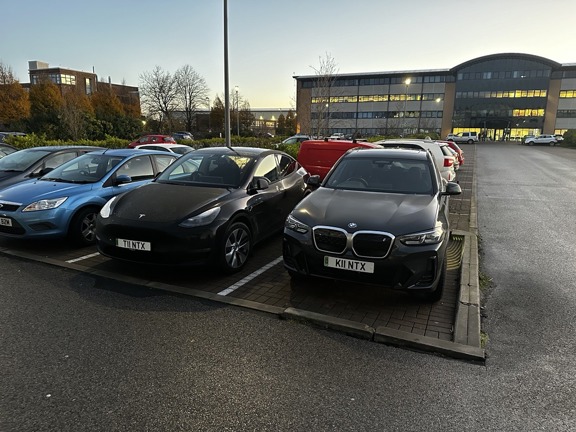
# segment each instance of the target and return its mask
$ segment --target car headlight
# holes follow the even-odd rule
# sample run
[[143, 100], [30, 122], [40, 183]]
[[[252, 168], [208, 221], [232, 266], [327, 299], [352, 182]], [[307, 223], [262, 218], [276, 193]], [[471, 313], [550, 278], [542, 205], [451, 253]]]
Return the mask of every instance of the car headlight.
[[285, 223], [285, 228], [297, 232], [301, 234], [304, 234], [310, 231], [310, 227], [300, 221], [291, 215], [289, 215], [286, 220]]
[[179, 226], [189, 228], [208, 225], [214, 221], [218, 215], [220, 211], [221, 207], [215, 207], [200, 214], [193, 217], [187, 219], [180, 223]]
[[404, 244], [409, 246], [416, 245], [421, 245], [436, 244], [442, 242], [445, 232], [442, 225], [438, 225], [434, 230], [423, 232], [400, 236], [398, 238], [400, 242]]
[[112, 211], [112, 205], [114, 201], [115, 201], [117, 197], [114, 197], [109, 200], [106, 203], [102, 208], [100, 211], [100, 216], [103, 218], [108, 218], [110, 215]]
[[61, 197], [61, 198], [41, 200], [30, 204], [22, 210], [25, 212], [30, 212], [35, 211], [48, 210], [56, 208], [66, 201], [68, 197]]

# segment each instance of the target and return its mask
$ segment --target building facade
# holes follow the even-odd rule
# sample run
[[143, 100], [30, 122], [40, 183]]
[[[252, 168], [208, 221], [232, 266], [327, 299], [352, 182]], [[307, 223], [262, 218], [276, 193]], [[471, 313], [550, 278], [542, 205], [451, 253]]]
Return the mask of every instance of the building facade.
[[528, 134], [561, 134], [570, 129], [576, 129], [576, 64], [561, 64], [545, 58], [528, 54], [508, 53], [480, 57], [461, 64], [451, 69], [435, 70], [342, 74], [328, 77], [312, 76], [295, 76], [297, 84], [297, 115], [300, 132], [315, 135], [329, 135], [336, 132], [357, 136], [396, 135], [435, 132], [444, 137], [449, 133], [473, 131], [492, 139], [518, 139]]
[[58, 86], [62, 95], [64, 95], [68, 92], [73, 91], [89, 96], [98, 90], [99, 86], [108, 86], [119, 99], [123, 105], [138, 108], [132, 108], [140, 112], [140, 100], [138, 87], [115, 84], [111, 83], [110, 79], [106, 82], [98, 81], [98, 76], [94, 73], [57, 67], [52, 67], [47, 63], [39, 61], [29, 61], [29, 75], [30, 81], [29, 85], [23, 84], [25, 88], [38, 83], [44, 79], [48, 79]]

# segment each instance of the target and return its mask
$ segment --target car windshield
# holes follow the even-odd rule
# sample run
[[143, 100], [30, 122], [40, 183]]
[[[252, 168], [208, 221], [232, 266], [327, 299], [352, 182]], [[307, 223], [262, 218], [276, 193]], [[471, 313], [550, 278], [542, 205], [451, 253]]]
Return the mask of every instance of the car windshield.
[[23, 150], [8, 155], [0, 159], [0, 171], [19, 171], [19, 172], [27, 170], [37, 162], [52, 152], [48, 150]]
[[200, 153], [196, 152], [190, 154], [190, 156], [178, 160], [159, 176], [156, 181], [162, 183], [183, 184], [187, 185], [221, 187], [230, 187], [237, 188], [246, 181], [247, 177], [250, 173], [255, 160], [251, 157], [234, 154], [206, 153]]
[[101, 154], [91, 154], [89, 153], [78, 157], [58, 167], [42, 177], [41, 180], [46, 181], [77, 183], [94, 183], [99, 181], [109, 172], [124, 159], [124, 157]]
[[326, 180], [323, 186], [328, 188], [374, 192], [416, 194], [429, 194], [433, 193], [432, 182], [432, 174], [430, 170], [430, 166], [426, 161], [407, 159], [367, 158], [345, 158], [337, 165]]

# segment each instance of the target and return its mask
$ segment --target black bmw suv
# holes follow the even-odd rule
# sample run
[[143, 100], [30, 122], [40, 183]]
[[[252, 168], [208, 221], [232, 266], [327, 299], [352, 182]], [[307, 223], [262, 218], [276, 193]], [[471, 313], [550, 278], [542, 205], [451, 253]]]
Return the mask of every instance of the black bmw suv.
[[[448, 196], [462, 193], [457, 183], [443, 181], [431, 155], [426, 150], [394, 149], [353, 149], [343, 155], [318, 188], [297, 205], [286, 220], [283, 238], [284, 265], [293, 278], [312, 276], [368, 283], [419, 294], [430, 302], [441, 299], [446, 268], [446, 249], [449, 239]], [[311, 177], [311, 182], [319, 182], [317, 178]]]

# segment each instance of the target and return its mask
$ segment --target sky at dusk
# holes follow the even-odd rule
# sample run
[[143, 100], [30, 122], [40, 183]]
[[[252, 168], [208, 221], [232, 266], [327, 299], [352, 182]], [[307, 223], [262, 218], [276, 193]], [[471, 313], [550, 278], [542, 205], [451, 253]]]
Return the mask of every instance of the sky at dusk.
[[[230, 89], [239, 86], [239, 92], [254, 108], [294, 108], [295, 86], [293, 75], [313, 75], [321, 57], [328, 55], [333, 58], [340, 73], [448, 69], [479, 56], [500, 53], [523, 53], [541, 56], [563, 64], [576, 64], [576, 28], [569, 20], [576, 15], [576, 0], [487, 0], [479, 2], [456, 0], [415, 0], [409, 1], [367, 0], [228, 0], [229, 64]], [[110, 77], [113, 83], [139, 86], [141, 73], [152, 71], [157, 66], [171, 73], [187, 63], [206, 80], [212, 98], [224, 93], [224, 0], [100, 0], [93, 2], [53, 0], [29, 0], [25, 2], [1, 0], [0, 62], [10, 67], [21, 82], [29, 82], [28, 61], [37, 60], [47, 62], [49, 66], [96, 72], [101, 80]]]

